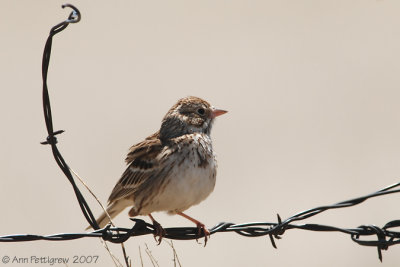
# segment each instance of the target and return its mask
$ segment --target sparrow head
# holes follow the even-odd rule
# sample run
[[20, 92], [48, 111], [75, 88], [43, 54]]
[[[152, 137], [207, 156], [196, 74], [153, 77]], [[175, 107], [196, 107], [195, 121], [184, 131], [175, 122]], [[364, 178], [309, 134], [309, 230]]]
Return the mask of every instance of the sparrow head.
[[216, 117], [226, 113], [227, 111], [214, 108], [206, 101], [197, 97], [190, 96], [179, 100], [168, 112], [164, 117], [160, 131], [160, 135], [162, 139], [174, 138], [185, 134], [196, 133], [201, 133], [210, 134], [213, 122]]

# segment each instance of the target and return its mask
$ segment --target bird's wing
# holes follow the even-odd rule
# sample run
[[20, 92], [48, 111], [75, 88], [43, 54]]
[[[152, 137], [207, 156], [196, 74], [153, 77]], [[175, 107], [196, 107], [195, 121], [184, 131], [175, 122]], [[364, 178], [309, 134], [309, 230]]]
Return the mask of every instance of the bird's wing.
[[126, 159], [128, 166], [115, 186], [108, 200], [109, 204], [115, 201], [129, 196], [133, 194], [141, 184], [145, 182], [148, 178], [153, 176], [160, 168], [160, 164], [162, 164], [158, 156], [163, 150], [163, 146], [158, 136], [158, 132], [147, 138], [143, 141], [131, 147]]

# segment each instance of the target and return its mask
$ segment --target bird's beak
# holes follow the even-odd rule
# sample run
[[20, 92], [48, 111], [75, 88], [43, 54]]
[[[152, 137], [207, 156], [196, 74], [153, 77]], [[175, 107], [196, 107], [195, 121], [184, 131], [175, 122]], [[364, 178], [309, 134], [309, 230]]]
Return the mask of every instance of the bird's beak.
[[211, 117], [212, 119], [216, 117], [224, 114], [228, 112], [229, 111], [218, 109], [213, 109], [212, 114], [211, 112]]

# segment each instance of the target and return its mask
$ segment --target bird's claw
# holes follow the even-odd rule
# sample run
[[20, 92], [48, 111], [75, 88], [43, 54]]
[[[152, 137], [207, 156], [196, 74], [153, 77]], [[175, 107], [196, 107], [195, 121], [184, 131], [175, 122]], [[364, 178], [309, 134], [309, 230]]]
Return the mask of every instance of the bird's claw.
[[[167, 234], [166, 233], [163, 227], [156, 221], [154, 221], [153, 224], [155, 232], [153, 234], [155, 240], [158, 244], [156, 245], [160, 245], [161, 242], [163, 237]], [[158, 236], [158, 241], [157, 239]]]
[[[197, 233], [198, 237], [200, 237], [204, 236], [204, 247], [206, 246], [208, 239], [211, 235], [210, 231], [206, 228], [204, 224], [200, 223], [197, 223], [197, 228], [198, 232]], [[196, 241], [199, 243], [197, 237]]]

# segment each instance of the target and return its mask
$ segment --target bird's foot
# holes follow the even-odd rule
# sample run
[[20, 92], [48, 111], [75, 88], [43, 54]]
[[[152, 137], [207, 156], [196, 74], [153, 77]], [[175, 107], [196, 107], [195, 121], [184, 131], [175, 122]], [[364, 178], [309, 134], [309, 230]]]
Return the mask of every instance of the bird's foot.
[[[158, 244], [159, 246], [161, 242], [163, 237], [167, 234], [166, 233], [164, 229], [154, 218], [151, 214], [148, 214], [148, 215], [152, 221], [154, 229], [155, 232], [153, 233], [155, 241], [159, 243]], [[158, 236], [158, 241], [157, 239]]]
[[204, 242], [204, 246], [206, 246], [207, 241], [211, 234], [209, 230], [206, 228], [204, 224], [197, 220], [187, 215], [182, 212], [175, 212], [179, 215], [191, 221], [196, 224], [198, 232], [197, 234], [198, 236], [199, 237], [195, 239], [198, 243], [198, 239], [200, 237], [204, 236], [205, 240]]
[[[159, 246], [161, 242], [163, 237], [167, 234], [166, 233], [164, 229], [158, 222], [154, 220], [153, 223], [154, 228], [155, 232], [153, 234], [155, 240]], [[157, 238], [158, 236], [158, 240]]]
[[[204, 236], [204, 247], [206, 246], [208, 239], [209, 238], [211, 234], [209, 230], [207, 229], [203, 223], [198, 222], [197, 224], [196, 222], [198, 233], [197, 232], [199, 238], [200, 237]], [[198, 242], [198, 239], [195, 240]]]

